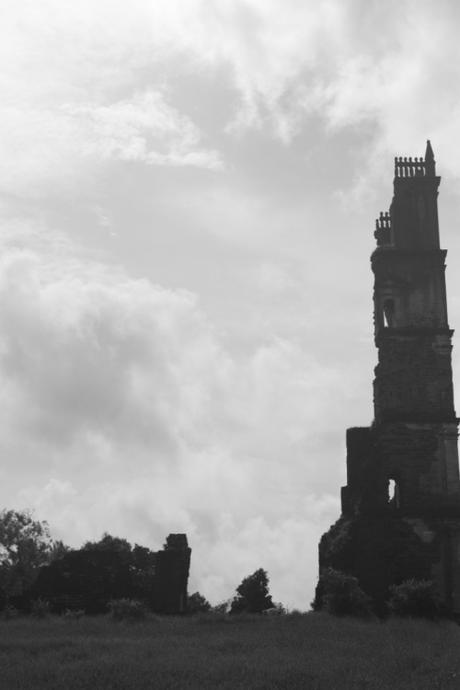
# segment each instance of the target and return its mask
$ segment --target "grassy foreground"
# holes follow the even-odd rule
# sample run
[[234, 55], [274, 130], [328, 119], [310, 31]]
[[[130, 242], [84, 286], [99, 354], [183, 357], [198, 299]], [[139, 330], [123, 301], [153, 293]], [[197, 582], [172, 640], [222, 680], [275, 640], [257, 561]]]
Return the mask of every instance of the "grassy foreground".
[[0, 689], [5, 690], [50, 690], [203, 689], [314, 689], [335, 690], [372, 688], [425, 690], [460, 688], [460, 627], [452, 623], [433, 623], [411, 620], [392, 620], [384, 623], [332, 618], [325, 614], [307, 614], [272, 618], [252, 616], [220, 617], [214, 615], [185, 618], [151, 618], [139, 623], [117, 623], [105, 617], [75, 619], [51, 618], [43, 620], [18, 619], [0, 622]]

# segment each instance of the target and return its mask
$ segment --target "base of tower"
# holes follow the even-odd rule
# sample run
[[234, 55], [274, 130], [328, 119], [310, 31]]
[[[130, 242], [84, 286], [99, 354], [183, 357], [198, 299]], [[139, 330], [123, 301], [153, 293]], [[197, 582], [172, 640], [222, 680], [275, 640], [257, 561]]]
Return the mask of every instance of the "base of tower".
[[390, 587], [411, 579], [433, 581], [445, 615], [460, 617], [460, 519], [431, 519], [393, 515], [389, 512], [385, 515], [342, 517], [323, 535], [319, 545], [319, 558], [320, 572], [329, 567], [357, 577], [362, 589], [372, 598], [376, 615], [386, 615]]

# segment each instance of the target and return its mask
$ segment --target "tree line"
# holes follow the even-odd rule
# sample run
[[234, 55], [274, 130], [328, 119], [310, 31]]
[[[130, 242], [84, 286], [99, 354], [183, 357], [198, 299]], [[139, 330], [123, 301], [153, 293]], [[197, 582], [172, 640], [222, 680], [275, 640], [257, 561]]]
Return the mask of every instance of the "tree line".
[[[161, 552], [155, 552], [139, 544], [132, 545], [125, 539], [104, 534], [99, 541], [88, 541], [80, 549], [72, 549], [51, 536], [48, 523], [36, 520], [29, 511], [3, 510], [0, 514], [0, 608], [4, 610], [12, 607], [24, 612], [32, 610], [37, 601], [45, 602], [52, 612], [59, 614], [76, 609], [93, 615], [107, 612], [114, 601], [127, 601], [140, 602], [149, 609], [161, 613], [209, 612], [211, 605], [198, 591], [187, 597], [187, 585], [190, 561], [190, 552], [185, 535], [169, 535]], [[234, 614], [243, 612], [258, 613], [274, 607], [268, 588], [268, 575], [261, 567], [241, 582], [233, 599], [215, 608]]]
[[[106, 534], [98, 541], [88, 541], [79, 549], [71, 549], [61, 541], [52, 539], [47, 522], [35, 520], [29, 511], [3, 510], [0, 514], [0, 611], [18, 610], [24, 613], [36, 611], [59, 613], [99, 614], [111, 612], [114, 618], [135, 618], [149, 610], [161, 613], [196, 613], [212, 611], [219, 614], [260, 613], [266, 612], [287, 613], [282, 605], [272, 603], [267, 572], [260, 568], [242, 580], [233, 598], [213, 607], [199, 591], [187, 596], [187, 587], [191, 553], [185, 534], [171, 534], [167, 538], [162, 551], [155, 552], [136, 543], [133, 547], [127, 540]], [[370, 597], [362, 590], [355, 576], [327, 567], [321, 572], [312, 606], [313, 611], [321, 611], [340, 616], [373, 616], [376, 608]], [[423, 580], [407, 580], [391, 587], [388, 593], [386, 614], [435, 618], [445, 615], [432, 582]]]
[[0, 514], [0, 608], [13, 607], [21, 611], [28, 612], [37, 600], [47, 600], [53, 613], [61, 613], [69, 609], [80, 609], [92, 614], [105, 613], [110, 601], [121, 599], [139, 600], [150, 609], [162, 613], [180, 613], [185, 612], [191, 549], [187, 545], [186, 534], [172, 534], [168, 536], [162, 550], [155, 552], [144, 546], [130, 544], [127, 540], [106, 534], [98, 541], [88, 541], [80, 549], [72, 549], [60, 541], [52, 539], [48, 524], [34, 519], [29, 511], [3, 510]]

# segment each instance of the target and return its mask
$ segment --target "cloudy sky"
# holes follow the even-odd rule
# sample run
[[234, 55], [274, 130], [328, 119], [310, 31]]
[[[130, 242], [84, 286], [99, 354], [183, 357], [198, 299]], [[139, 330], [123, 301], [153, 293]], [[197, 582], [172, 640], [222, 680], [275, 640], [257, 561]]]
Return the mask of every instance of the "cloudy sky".
[[442, 245], [447, 248], [450, 325], [460, 327], [460, 194], [460, 4], [455, 0], [145, 0], [0, 0], [0, 238], [0, 507], [32, 508], [38, 518], [49, 520], [53, 535], [75, 546], [106, 531], [157, 549], [169, 532], [186, 532], [193, 550], [190, 587], [216, 603], [231, 596], [242, 578], [261, 566], [268, 570], [273, 598], [291, 607], [308, 608], [317, 576], [317, 539], [339, 515], [339, 489], [345, 482], [345, 428], [370, 423], [372, 416], [371, 382], [376, 358], [372, 337], [370, 256], [375, 218], [391, 202], [394, 155], [422, 155], [430, 137], [441, 176], [440, 210]]

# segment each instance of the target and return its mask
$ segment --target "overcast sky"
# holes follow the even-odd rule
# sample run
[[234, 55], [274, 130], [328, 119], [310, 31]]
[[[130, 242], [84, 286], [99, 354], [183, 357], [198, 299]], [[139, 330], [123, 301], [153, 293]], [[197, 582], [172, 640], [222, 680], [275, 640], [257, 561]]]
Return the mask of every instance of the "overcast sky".
[[39, 519], [48, 519], [53, 535], [76, 547], [107, 532], [158, 549], [169, 532], [186, 532], [193, 550], [190, 591], [198, 589], [214, 604], [231, 596], [242, 578], [261, 566], [268, 570], [273, 599], [305, 610], [312, 599], [317, 573], [317, 546], [320, 535], [338, 518], [340, 486], [345, 483], [345, 429], [372, 422], [372, 379], [376, 356], [372, 335], [372, 279], [369, 263], [376, 215], [391, 203], [394, 155], [420, 156], [430, 137], [441, 176], [440, 211], [442, 245], [447, 249], [450, 325], [460, 327], [460, 134], [460, 4], [455, 0], [129, 0], [0, 0], [0, 232], [0, 507], [31, 508]]

